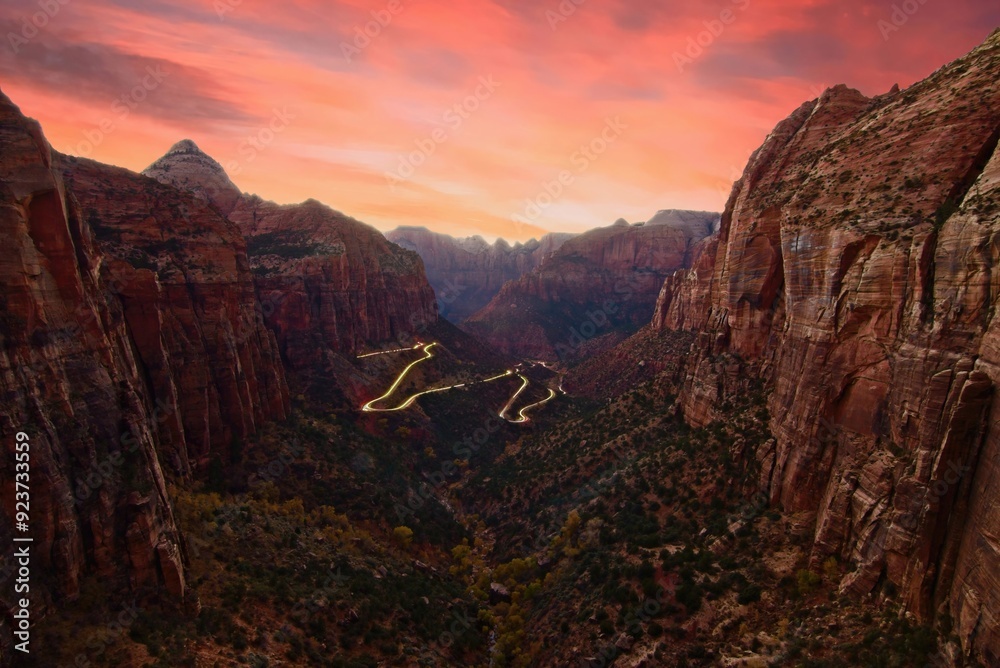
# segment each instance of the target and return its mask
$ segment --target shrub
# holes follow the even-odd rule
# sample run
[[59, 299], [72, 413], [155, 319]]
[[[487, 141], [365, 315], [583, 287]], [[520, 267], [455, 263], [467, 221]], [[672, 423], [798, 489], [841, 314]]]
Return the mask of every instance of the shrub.
[[745, 605], [759, 601], [763, 590], [757, 585], [748, 585], [738, 594], [738, 604]]

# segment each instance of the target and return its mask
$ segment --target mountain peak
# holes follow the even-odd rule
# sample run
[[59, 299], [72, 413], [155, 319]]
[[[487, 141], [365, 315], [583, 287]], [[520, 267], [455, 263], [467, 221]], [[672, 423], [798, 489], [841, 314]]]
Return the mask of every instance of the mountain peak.
[[231, 180], [220, 163], [202, 151], [193, 140], [183, 139], [176, 143], [160, 158], [144, 170], [142, 174], [165, 184], [193, 193], [196, 197], [216, 206], [224, 215], [228, 215], [235, 207], [244, 195]]
[[193, 140], [189, 139], [183, 139], [174, 144], [165, 155], [184, 154], [198, 154], [205, 155]]

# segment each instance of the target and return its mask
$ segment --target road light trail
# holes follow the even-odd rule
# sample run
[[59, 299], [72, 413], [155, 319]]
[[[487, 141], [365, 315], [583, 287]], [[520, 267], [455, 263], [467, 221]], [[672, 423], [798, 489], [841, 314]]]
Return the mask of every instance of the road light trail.
[[[426, 395], [463, 387], [468, 386], [467, 382], [455, 385], [427, 390], [414, 394], [402, 404], [394, 408], [383, 409], [373, 408], [369, 407], [371, 402], [361, 410], [368, 412], [390, 412], [402, 410], [408, 408], [420, 397]], [[481, 383], [491, 382], [506, 377], [513, 375], [513, 370], [508, 370], [502, 374], [476, 382]]]
[[[470, 383], [462, 383], [450, 386], [426, 390], [412, 395], [404, 402], [395, 408], [376, 408], [374, 405], [390, 397], [398, 388], [413, 367], [434, 357], [431, 349], [438, 344], [436, 342], [424, 346], [425, 357], [419, 359], [406, 366], [386, 393], [364, 405], [361, 410], [365, 412], [390, 412], [403, 410], [409, 407], [420, 397], [425, 395], [462, 387], [466, 387]], [[491, 382], [514, 374], [514, 370], [508, 370], [503, 373], [477, 382]]]
[[362, 407], [362, 412], [371, 412], [379, 409], [373, 408], [373, 405], [391, 396], [399, 386], [413, 367], [425, 361], [434, 358], [431, 349], [438, 344], [435, 342], [424, 346], [425, 357], [419, 359], [406, 366], [385, 394], [369, 402]]
[[519, 374], [519, 376], [523, 382], [520, 388], [513, 394], [508, 402], [498, 414], [502, 419], [514, 422], [514, 420], [510, 420], [506, 415], [507, 411], [511, 408], [519, 395], [527, 388], [529, 381], [527, 377]]
[[540, 406], [552, 400], [556, 396], [556, 392], [552, 389], [548, 388], [549, 392], [549, 396], [543, 400], [529, 405], [522, 408], [518, 411], [518, 420], [511, 420], [512, 423], [518, 424], [528, 422], [530, 418], [525, 415], [526, 411], [538, 406]]
[[424, 345], [422, 342], [418, 342], [416, 345], [410, 348], [404, 348], [370, 353], [357, 356], [357, 359], [361, 359], [374, 356], [388, 354], [413, 351], [418, 349]]
[[[425, 344], [419, 343], [415, 347], [365, 354], [357, 357], [362, 358], [385, 354], [412, 351], [423, 347], [425, 356], [407, 365], [401, 372], [386, 392], [381, 396], [368, 402], [361, 408], [362, 412], [391, 412], [404, 410], [413, 405], [418, 398], [427, 395], [477, 384], [491, 382], [514, 375], [516, 369], [510, 369], [498, 375], [470, 383], [461, 383], [450, 386], [429, 389], [413, 394], [398, 406], [391, 408], [376, 408], [375, 405], [391, 397], [399, 387], [414, 367], [434, 357], [432, 350], [438, 343]], [[529, 418], [525, 415], [526, 411], [546, 403], [556, 396], [556, 392], [549, 387], [549, 395], [546, 399], [526, 406], [519, 410], [515, 420], [506, 415], [518, 398], [530, 384], [529, 379], [522, 374], [517, 374], [522, 381], [521, 385], [500, 412], [499, 416], [506, 421], [517, 424], [528, 422]]]

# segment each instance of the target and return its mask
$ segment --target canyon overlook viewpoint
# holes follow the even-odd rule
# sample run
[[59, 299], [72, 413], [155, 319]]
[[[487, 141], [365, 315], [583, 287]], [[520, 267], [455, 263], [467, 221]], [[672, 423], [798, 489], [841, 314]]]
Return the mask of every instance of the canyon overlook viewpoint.
[[[0, 600], [0, 666], [663, 666], [992, 668], [1000, 659], [1000, 28], [978, 45], [915, 83], [870, 96], [844, 84], [824, 87], [763, 133], [714, 213], [675, 206], [672, 194], [649, 208], [639, 185], [621, 188], [620, 214], [554, 196], [548, 215], [591, 221], [508, 242], [463, 202], [485, 197], [483, 186], [454, 175], [482, 168], [502, 191], [519, 168], [550, 182], [549, 166], [515, 165], [513, 139], [488, 157], [468, 137], [481, 130], [473, 113], [446, 131], [422, 98], [405, 109], [444, 133], [397, 201], [371, 198], [378, 229], [315, 199], [281, 204], [237, 186], [273, 157], [275, 174], [306, 165], [295, 177], [338, 207], [380, 177], [361, 168], [387, 158], [372, 145], [289, 141], [292, 159], [263, 143], [250, 161], [201, 148], [242, 112], [204, 91], [194, 70], [170, 69], [170, 112], [225, 121], [177, 142], [140, 172], [60, 150], [64, 130], [26, 115], [34, 91], [0, 81]], [[372, 47], [355, 46], [359, 78], [386, 65], [377, 39], [423, 33], [414, 8], [392, 2], [360, 23]], [[52, 67], [67, 54], [119, 77], [109, 47], [59, 45], [45, 32], [24, 42], [18, 68]], [[594, 158], [572, 173], [561, 153], [555, 178], [584, 193], [609, 176]], [[660, 97], [629, 88], [642, 102], [606, 153], [622, 148]], [[446, 53], [405, 79], [441, 81], [463, 69]], [[441, 192], [471, 221], [460, 236], [436, 219]], [[256, 9], [226, 4], [219, 18], [236, 32]], [[519, 84], [498, 75], [499, 86], [477, 102], [486, 110]], [[708, 164], [692, 154], [689, 164], [657, 167], [683, 180]], [[592, 83], [598, 101], [619, 99], [623, 81]], [[313, 48], [301, 25], [274, 24], [306, 52]], [[747, 96], [746, 115], [761, 114], [776, 87]], [[727, 30], [752, 9], [733, 2], [717, 19]], [[427, 185], [448, 160], [459, 166], [437, 191]], [[692, 80], [713, 73], [712, 41]], [[567, 40], [573, 27], [556, 20], [548, 39]], [[612, 23], [633, 32], [646, 23], [622, 14]], [[355, 113], [342, 95], [330, 124]], [[648, 161], [671, 142], [640, 144]], [[579, 3], [560, 19], [590, 21]], [[507, 5], [488, 21], [515, 21]]]

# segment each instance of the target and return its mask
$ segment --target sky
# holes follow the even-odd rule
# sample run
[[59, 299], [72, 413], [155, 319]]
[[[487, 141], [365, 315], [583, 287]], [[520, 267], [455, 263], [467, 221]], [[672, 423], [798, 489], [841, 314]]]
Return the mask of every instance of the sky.
[[186, 137], [224, 165], [239, 188], [283, 204], [314, 198], [385, 231], [401, 225], [420, 225], [443, 233], [523, 240], [550, 231], [579, 232], [624, 218], [635, 223], [666, 207], [721, 211], [733, 182], [772, 128], [801, 104], [840, 82], [872, 95], [910, 85], [975, 47], [1000, 23], [1000, 3], [977, 0], [712, 0], [708, 2], [617, 0], [151, 0], [0, 0], [0, 89], [28, 115], [39, 120], [53, 148], [139, 171]]

